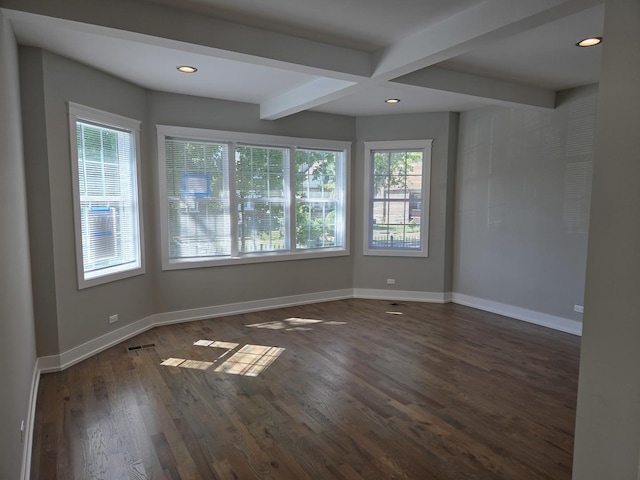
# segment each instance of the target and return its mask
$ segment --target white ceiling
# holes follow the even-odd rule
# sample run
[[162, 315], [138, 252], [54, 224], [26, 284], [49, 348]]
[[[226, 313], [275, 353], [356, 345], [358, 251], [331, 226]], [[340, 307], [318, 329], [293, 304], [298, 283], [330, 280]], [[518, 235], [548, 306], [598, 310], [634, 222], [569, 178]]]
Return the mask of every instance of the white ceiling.
[[[180, 2], [180, 7], [240, 23], [326, 43], [372, 52], [389, 45], [408, 35], [477, 4], [477, 0], [307, 0], [271, 0], [267, 1], [253, 0], [188, 0]], [[167, 5], [176, 5], [176, 0], [144, 0]]]
[[[24, 12], [20, 0], [7, 0], [2, 3], [20, 44], [44, 48], [150, 89], [260, 104], [260, 118], [275, 119], [307, 110], [356, 116], [441, 111], [463, 111], [490, 104], [523, 105], [554, 108], [555, 91], [598, 82], [600, 47], [580, 49], [573, 44], [586, 36], [602, 35], [604, 7], [591, 0], [394, 0], [235, 0], [232, 4], [226, 0], [84, 0], [86, 11], [65, 9], [64, 0], [34, 0]], [[176, 65], [196, 65], [199, 72], [189, 75], [178, 73]], [[400, 104], [389, 106], [382, 101], [387, 98], [401, 98]], [[115, 8], [122, 10], [120, 15], [113, 14]]]

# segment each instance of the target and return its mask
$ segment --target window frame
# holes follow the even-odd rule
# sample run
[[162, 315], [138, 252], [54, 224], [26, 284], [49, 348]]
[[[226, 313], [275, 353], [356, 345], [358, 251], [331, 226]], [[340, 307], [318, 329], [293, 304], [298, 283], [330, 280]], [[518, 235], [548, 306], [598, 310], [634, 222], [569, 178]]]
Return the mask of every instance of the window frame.
[[[78, 104], [68, 101], [69, 130], [72, 182], [76, 267], [79, 290], [143, 274], [145, 273], [145, 261], [141, 182], [140, 147], [140, 121]], [[77, 140], [77, 121], [91, 123], [97, 126], [127, 132], [131, 135], [133, 144], [132, 159], [132, 177], [133, 199], [134, 203], [132, 213], [134, 250], [137, 256], [134, 262], [123, 263], [92, 272], [84, 272], [84, 265], [81, 208], [81, 198], [79, 182], [79, 164]]]
[[[161, 240], [162, 271], [228, 265], [346, 256], [350, 254], [350, 160], [352, 143], [347, 141], [317, 139], [205, 129], [165, 125], [157, 125], [157, 139], [160, 224]], [[290, 248], [286, 250], [241, 253], [233, 250], [229, 256], [180, 258], [169, 258], [169, 214], [167, 196], [167, 182], [165, 142], [167, 138], [175, 138], [212, 143], [220, 143], [233, 144], [234, 148], [229, 150], [227, 160], [227, 169], [230, 212], [236, 211], [238, 205], [235, 193], [235, 170], [232, 166], [235, 150], [235, 145], [290, 148], [289, 154], [287, 203], [285, 207], [288, 213], [288, 230], [285, 234]], [[302, 249], [296, 247], [295, 190], [295, 149], [307, 149], [340, 151], [343, 155], [342, 189], [339, 204], [343, 208], [344, 229], [342, 233], [343, 245], [339, 247], [326, 247], [315, 249]], [[231, 239], [237, 238], [237, 227], [231, 222]]]
[[[428, 257], [429, 226], [430, 214], [429, 210], [430, 202], [430, 196], [432, 147], [433, 139], [423, 139], [421, 140], [376, 141], [364, 142], [364, 194], [363, 255], [370, 256], [415, 257]], [[408, 151], [423, 150], [421, 201], [420, 244], [420, 249], [408, 248], [374, 248], [370, 247], [373, 230], [373, 174], [374, 174], [372, 153], [376, 151]]]

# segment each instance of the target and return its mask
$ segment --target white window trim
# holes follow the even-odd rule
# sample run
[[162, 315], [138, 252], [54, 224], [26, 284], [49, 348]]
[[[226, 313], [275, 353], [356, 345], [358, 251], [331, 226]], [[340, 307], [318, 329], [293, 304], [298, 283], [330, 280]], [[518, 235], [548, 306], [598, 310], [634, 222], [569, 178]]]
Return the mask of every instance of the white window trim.
[[[351, 142], [260, 134], [194, 128], [165, 125], [157, 125], [157, 146], [159, 170], [159, 189], [162, 270], [173, 270], [228, 265], [271, 262], [346, 256], [350, 255], [350, 164]], [[293, 148], [337, 150], [344, 151], [344, 184], [341, 192], [343, 196], [340, 200], [344, 207], [344, 245], [340, 247], [317, 249], [295, 249], [295, 230], [290, 228], [292, 250], [287, 252], [245, 253], [238, 257], [169, 259], [167, 190], [166, 181], [166, 160], [165, 141], [166, 137], [175, 137], [201, 141], [245, 144], [291, 148], [293, 156]], [[235, 202], [234, 194], [230, 200], [232, 209]], [[291, 179], [295, 174], [294, 169], [290, 169]], [[290, 199], [291, 208], [293, 208], [293, 199]], [[229, 172], [230, 177], [234, 174]]]
[[[123, 279], [143, 274], [145, 273], [144, 231], [142, 227], [143, 221], [141, 183], [140, 148], [140, 121], [74, 103], [68, 102], [71, 159], [72, 169], [72, 191], [73, 195], [76, 263], [78, 283], [78, 289], [82, 289]], [[137, 213], [134, 217], [135, 223], [134, 227], [137, 232], [137, 248], [140, 261], [133, 265], [129, 264], [118, 265], [95, 272], [84, 273], [79, 183], [78, 154], [77, 146], [76, 125], [77, 120], [83, 120], [110, 127], [130, 131], [133, 136], [135, 148], [135, 159], [136, 173], [134, 179], [137, 195]]]
[[[433, 138], [424, 140], [382, 141], [364, 142], [364, 167], [364, 216], [363, 255], [370, 256], [420, 257], [428, 257], [430, 188], [431, 178], [431, 158]], [[371, 232], [371, 221], [373, 214], [371, 210], [371, 195], [372, 173], [371, 152], [377, 150], [415, 150], [418, 149], [424, 150], [423, 166], [422, 199], [422, 216], [420, 227], [421, 249], [385, 249], [379, 248], [373, 249], [369, 247], [369, 239]]]

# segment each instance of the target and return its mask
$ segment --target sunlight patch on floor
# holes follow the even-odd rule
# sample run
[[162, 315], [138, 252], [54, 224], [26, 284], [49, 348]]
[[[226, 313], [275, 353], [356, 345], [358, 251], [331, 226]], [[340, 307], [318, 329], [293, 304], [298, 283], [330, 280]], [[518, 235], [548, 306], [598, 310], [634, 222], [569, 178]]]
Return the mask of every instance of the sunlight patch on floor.
[[312, 330], [311, 326], [316, 324], [333, 325], [344, 325], [348, 322], [328, 321], [295, 317], [291, 317], [283, 320], [278, 320], [267, 322], [246, 325], [246, 327], [277, 330], [296, 331], [308, 331]]
[[249, 376], [257, 376], [274, 362], [281, 354], [285, 350], [284, 348], [253, 345], [246, 345], [215, 369], [214, 371], [220, 373], [225, 373]]
[[[286, 349], [280, 347], [246, 344], [237, 351], [229, 358], [215, 368], [214, 372], [255, 377], [261, 373], [273, 363], [281, 354]], [[172, 367], [187, 368], [201, 370], [207, 370], [220, 361], [241, 344], [236, 343], [205, 340], [199, 340], [193, 343], [194, 346], [209, 347], [224, 349], [224, 352], [220, 355], [213, 362], [171, 357], [162, 361], [160, 365]]]
[[214, 365], [214, 362], [208, 362], [195, 360], [191, 360], [178, 358], [169, 358], [160, 363], [161, 365], [178, 367], [182, 368], [186, 368], [202, 370], [206, 370], [210, 367]]

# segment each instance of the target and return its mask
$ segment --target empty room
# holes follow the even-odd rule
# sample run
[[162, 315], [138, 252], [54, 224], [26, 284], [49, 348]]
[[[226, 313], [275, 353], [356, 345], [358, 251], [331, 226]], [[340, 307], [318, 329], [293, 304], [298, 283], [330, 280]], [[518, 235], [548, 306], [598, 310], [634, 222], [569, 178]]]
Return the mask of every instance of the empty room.
[[640, 188], [640, 54], [640, 5], [637, 0], [399, 0], [247, 1], [199, 0], [0, 0], [0, 102], [1, 220], [0, 359], [2, 363], [0, 480], [55, 479], [637, 479], [640, 474], [640, 321], [631, 300], [640, 294]]

